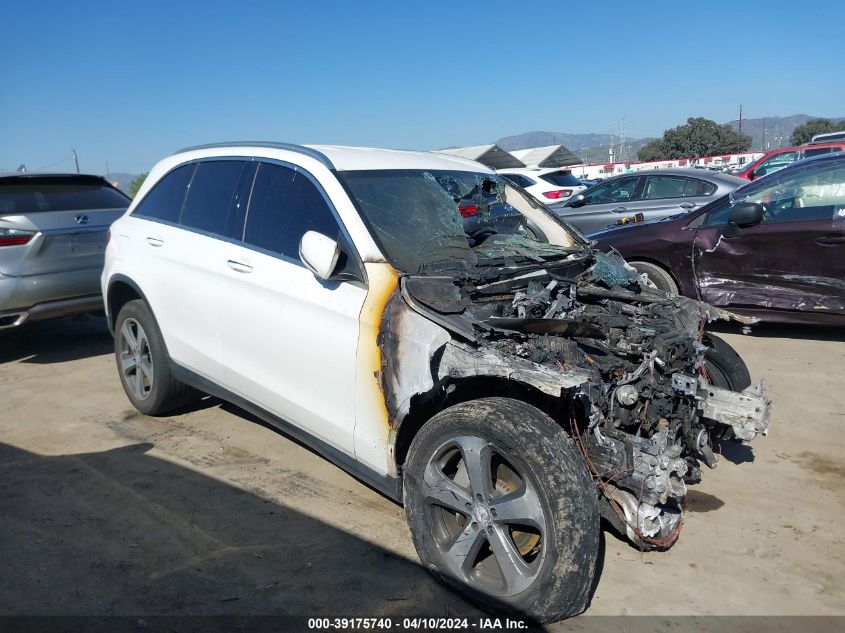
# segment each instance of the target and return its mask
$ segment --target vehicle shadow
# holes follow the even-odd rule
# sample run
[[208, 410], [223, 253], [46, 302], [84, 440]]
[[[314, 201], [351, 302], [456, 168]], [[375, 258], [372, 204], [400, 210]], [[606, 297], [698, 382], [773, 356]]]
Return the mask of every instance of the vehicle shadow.
[[0, 363], [15, 361], [30, 363], [46, 364], [71, 361], [111, 353], [113, 349], [113, 340], [108, 330], [105, 317], [92, 316], [82, 319], [67, 318], [34, 322], [17, 328], [3, 331], [0, 337]]
[[[781, 338], [803, 340], [836, 341], [845, 341], [845, 328], [829, 326], [796, 324], [762, 323], [750, 326], [750, 331], [746, 331], [748, 336], [771, 338]], [[716, 333], [743, 334], [743, 325], [733, 322], [718, 321], [708, 324], [707, 329]]]
[[[107, 451], [55, 456], [40, 455], [0, 443], [0, 557], [0, 601], [4, 616], [235, 616], [247, 618], [282, 615], [335, 617], [345, 616], [401, 618], [405, 616], [474, 617], [485, 615], [436, 581], [420, 564], [303, 513], [151, 454], [151, 443], [139, 443]], [[225, 621], [205, 620], [201, 630], [242, 630]]]

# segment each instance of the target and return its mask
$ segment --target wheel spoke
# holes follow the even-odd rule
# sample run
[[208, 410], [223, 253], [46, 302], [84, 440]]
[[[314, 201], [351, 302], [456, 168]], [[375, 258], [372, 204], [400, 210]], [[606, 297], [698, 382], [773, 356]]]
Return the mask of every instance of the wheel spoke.
[[468, 436], [455, 438], [460, 448], [473, 496], [485, 500], [489, 500], [492, 481], [491, 464], [490, 460], [492, 452], [490, 444], [481, 438]]
[[506, 527], [499, 525], [494, 525], [487, 533], [487, 539], [494, 556], [504, 578], [508, 593], [517, 593], [529, 585], [533, 577], [532, 571], [519, 552], [509, 534]]
[[544, 519], [540, 502], [533, 488], [523, 482], [522, 487], [516, 491], [502, 497], [494, 498], [490, 505], [495, 514], [493, 520], [498, 523], [505, 524], [518, 524], [532, 526], [544, 531]]
[[477, 527], [473, 528], [468, 524], [447, 547], [444, 551], [445, 556], [449, 565], [455, 573], [459, 573], [464, 576], [468, 576], [471, 571], [480, 548], [485, 540], [481, 531]]
[[472, 505], [471, 493], [450, 479], [432, 461], [426, 470], [424, 480], [428, 500], [446, 508], [466, 515], [470, 514], [466, 504]]
[[134, 353], [138, 351], [138, 341], [135, 335], [131, 328], [131, 322], [128, 320], [123, 323], [121, 330], [121, 334], [124, 340], [128, 344], [129, 350]]
[[143, 329], [138, 325], [137, 340], [137, 350], [139, 354], [149, 354], [149, 344], [145, 333]]
[[141, 358], [139, 362], [138, 367], [150, 388], [152, 387], [153, 377], [153, 369], [152, 365], [149, 360], [145, 358]]
[[120, 359], [120, 364], [121, 370], [128, 379], [129, 374], [132, 369], [136, 367], [136, 363], [134, 357], [130, 355], [121, 354]]
[[140, 364], [136, 369], [134, 375], [133, 386], [133, 390], [136, 396], [143, 399], [144, 393], [144, 387], [143, 374], [141, 370], [140, 371]]

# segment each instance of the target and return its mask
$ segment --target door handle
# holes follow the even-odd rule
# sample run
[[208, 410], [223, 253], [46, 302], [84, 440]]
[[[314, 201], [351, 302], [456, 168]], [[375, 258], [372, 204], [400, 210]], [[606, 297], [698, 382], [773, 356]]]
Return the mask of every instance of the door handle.
[[618, 213], [623, 213], [627, 212], [627, 208], [623, 206], [619, 206], [611, 209], [611, 212]]
[[845, 236], [828, 235], [830, 236], [826, 236], [820, 237], [815, 240], [816, 243], [823, 246], [834, 246], [838, 245], [845, 244]]
[[227, 260], [227, 265], [233, 270], [240, 273], [250, 273], [254, 270], [252, 266], [235, 260]]
[[698, 205], [690, 202], [680, 203], [679, 207], [687, 210], [695, 208]]
[[154, 236], [146, 236], [146, 240], [149, 245], [155, 247], [159, 247], [163, 246], [164, 242], [161, 238]]

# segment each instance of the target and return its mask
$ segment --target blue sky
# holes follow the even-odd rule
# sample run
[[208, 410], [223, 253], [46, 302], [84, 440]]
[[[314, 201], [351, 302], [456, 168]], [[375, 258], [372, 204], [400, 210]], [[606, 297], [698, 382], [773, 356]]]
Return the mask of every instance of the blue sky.
[[[261, 139], [423, 149], [491, 142], [502, 136], [533, 130], [604, 133], [624, 115], [629, 137], [656, 135], [694, 115], [722, 121], [735, 119], [740, 102], [747, 117], [796, 114], [845, 115], [845, 55], [842, 37], [845, 3], [839, 2], [620, 2], [436, 2], [214, 2], [80, 2], [6, 2], [2, 11], [3, 35], [0, 39], [0, 169], [14, 169], [22, 162], [34, 170], [79, 152], [82, 170], [102, 174], [107, 160], [112, 170], [138, 173], [181, 146], [220, 140]], [[70, 169], [73, 163], [66, 161], [53, 168]]]

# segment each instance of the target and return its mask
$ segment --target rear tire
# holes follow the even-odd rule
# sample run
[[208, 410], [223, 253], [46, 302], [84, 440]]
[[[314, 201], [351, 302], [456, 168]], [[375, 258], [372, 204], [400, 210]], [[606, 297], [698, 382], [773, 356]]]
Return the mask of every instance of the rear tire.
[[153, 416], [162, 415], [184, 406], [196, 392], [173, 377], [168, 353], [158, 325], [147, 304], [142, 300], [134, 300], [125, 304], [119, 312], [115, 325], [115, 354], [120, 379], [127, 396], [135, 408], [142, 413]]
[[545, 623], [580, 613], [589, 605], [600, 546], [599, 514], [595, 486], [573, 441], [552, 419], [530, 404], [506, 398], [486, 398], [458, 404], [442, 411], [423, 426], [411, 444], [404, 470], [404, 505], [419, 559], [438, 579], [455, 588], [489, 611], [511, 612]]
[[660, 266], [652, 263], [639, 261], [628, 262], [639, 274], [646, 273], [651, 281], [659, 290], [673, 294], [679, 294], [679, 288], [670, 273]]
[[705, 353], [705, 365], [710, 382], [717, 387], [738, 391], [742, 391], [751, 385], [751, 378], [746, 364], [737, 352], [724, 340], [708, 332], [703, 336], [703, 341], [709, 348]]

